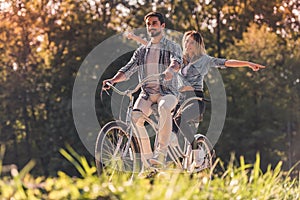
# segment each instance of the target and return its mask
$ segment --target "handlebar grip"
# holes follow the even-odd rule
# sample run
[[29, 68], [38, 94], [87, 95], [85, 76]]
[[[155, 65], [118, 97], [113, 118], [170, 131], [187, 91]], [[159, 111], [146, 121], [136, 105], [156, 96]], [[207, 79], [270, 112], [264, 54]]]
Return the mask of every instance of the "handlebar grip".
[[107, 81], [109, 82], [106, 82], [102, 87], [104, 90], [108, 89], [112, 86], [114, 86], [110, 83], [112, 82]]
[[109, 81], [107, 82], [106, 82], [105, 86], [107, 86], [111, 87], [112, 85], [113, 84]]

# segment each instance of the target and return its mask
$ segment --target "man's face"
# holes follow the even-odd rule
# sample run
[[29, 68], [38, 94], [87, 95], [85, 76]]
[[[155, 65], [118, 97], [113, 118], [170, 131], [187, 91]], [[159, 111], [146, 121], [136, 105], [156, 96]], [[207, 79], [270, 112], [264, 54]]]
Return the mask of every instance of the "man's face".
[[155, 37], [161, 34], [163, 29], [164, 29], [165, 25], [166, 24], [161, 24], [158, 18], [159, 17], [148, 17], [146, 20], [146, 25], [147, 31], [150, 37]]

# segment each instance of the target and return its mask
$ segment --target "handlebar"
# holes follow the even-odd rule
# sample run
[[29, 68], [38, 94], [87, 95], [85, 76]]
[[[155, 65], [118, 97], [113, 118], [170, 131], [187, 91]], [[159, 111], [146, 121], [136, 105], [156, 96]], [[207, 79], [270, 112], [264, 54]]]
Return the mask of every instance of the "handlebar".
[[151, 80], [163, 80], [165, 76], [165, 74], [153, 74], [148, 76], [140, 82], [138, 83], [134, 89], [130, 90], [121, 91], [112, 84], [109, 82], [106, 83], [106, 85], [108, 85], [111, 89], [112, 87], [112, 90], [121, 95], [124, 96], [132, 97], [132, 93], [133, 94], [139, 90], [145, 83]]

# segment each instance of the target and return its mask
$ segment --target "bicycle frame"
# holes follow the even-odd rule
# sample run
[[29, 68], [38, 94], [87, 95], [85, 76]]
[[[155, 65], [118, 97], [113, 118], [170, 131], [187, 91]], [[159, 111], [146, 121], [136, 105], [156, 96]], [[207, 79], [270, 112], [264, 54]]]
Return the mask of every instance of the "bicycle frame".
[[[188, 169], [190, 164], [190, 160], [189, 155], [191, 155], [191, 150], [192, 152], [191, 146], [187, 139], [184, 136], [183, 150], [180, 146], [178, 142], [178, 136], [173, 133], [172, 134], [172, 138], [168, 147], [168, 154], [172, 161], [179, 167], [184, 170]], [[127, 133], [129, 133], [129, 140], [128, 144], [129, 144], [134, 134], [138, 135], [131, 120], [131, 116], [133, 108], [134, 98], [133, 94], [139, 90], [146, 82], [152, 79], [157, 81], [157, 78], [163, 78], [161, 74], [154, 74], [156, 75], [151, 75], [146, 78], [139, 83], [138, 83], [136, 87], [132, 90], [121, 91], [111, 84], [107, 83], [110, 88], [117, 93], [123, 96], [129, 96], [129, 105], [127, 109], [125, 123], [128, 127]], [[199, 97], [193, 97], [184, 101], [179, 108], [176, 113], [173, 114], [173, 118], [174, 118], [181, 114], [184, 107], [191, 101], [195, 100], [202, 101], [203, 99]], [[149, 117], [142, 113], [144, 119], [152, 128], [156, 133], [158, 132], [158, 123], [157, 123]], [[156, 148], [158, 144], [157, 138], [156, 134], [154, 148]], [[124, 154], [126, 154], [129, 148], [127, 144]], [[208, 141], [204, 135], [200, 135], [203, 137]], [[179, 158], [183, 158], [182, 163]], [[137, 144], [140, 145], [142, 144]]]
[[[131, 116], [133, 108], [134, 100], [135, 100], [133, 94], [137, 92], [147, 81], [160, 79], [164, 78], [165, 77], [161, 74], [155, 74], [147, 77], [139, 83], [136, 86], [133, 90], [131, 90], [121, 91], [111, 84], [109, 83], [106, 84], [114, 91], [120, 95], [129, 97], [129, 104], [128, 108], [126, 112], [126, 116], [125, 123], [128, 127], [128, 130], [126, 130], [129, 134], [129, 142], [127, 143], [129, 144], [135, 132], [136, 136], [137, 134], [135, 131], [134, 125], [131, 120]], [[143, 117], [148, 124], [157, 132], [158, 128], [158, 124], [156, 123], [150, 118], [143, 113], [142, 112]], [[128, 151], [129, 147], [129, 145], [128, 145], [127, 146], [124, 152]], [[122, 121], [121, 118], [120, 121]], [[157, 139], [154, 140], [157, 141]], [[142, 145], [140, 144], [139, 144], [140, 146]], [[121, 108], [120, 111], [121, 113]]]

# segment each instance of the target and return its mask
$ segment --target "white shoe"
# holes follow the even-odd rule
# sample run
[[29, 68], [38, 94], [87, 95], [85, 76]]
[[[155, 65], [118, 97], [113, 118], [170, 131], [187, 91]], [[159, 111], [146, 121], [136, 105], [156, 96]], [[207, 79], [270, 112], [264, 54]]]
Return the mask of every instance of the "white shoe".
[[166, 155], [158, 151], [155, 151], [153, 158], [149, 159], [149, 161], [152, 166], [159, 167], [164, 167], [165, 165], [166, 159]]
[[196, 150], [192, 150], [193, 154], [194, 161], [196, 169], [197, 168], [198, 168], [204, 165], [205, 163], [205, 151], [204, 153], [203, 149], [194, 149]]

